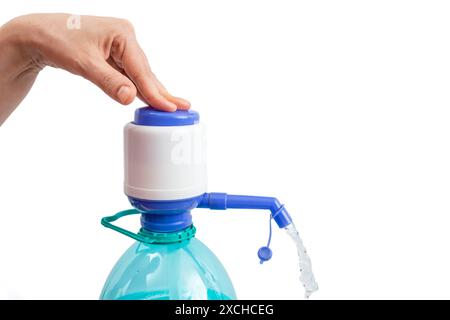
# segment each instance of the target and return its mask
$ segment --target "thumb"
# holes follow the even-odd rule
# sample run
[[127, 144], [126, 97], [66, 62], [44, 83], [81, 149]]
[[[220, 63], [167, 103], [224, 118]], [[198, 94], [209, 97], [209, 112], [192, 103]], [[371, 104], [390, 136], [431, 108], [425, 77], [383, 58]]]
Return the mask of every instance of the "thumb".
[[131, 103], [135, 99], [137, 92], [136, 88], [132, 81], [127, 77], [115, 69], [104, 60], [100, 59], [93, 62], [88, 70], [85, 72], [84, 77], [92, 82], [102, 89], [107, 94], [112, 98], [122, 104], [126, 105]]

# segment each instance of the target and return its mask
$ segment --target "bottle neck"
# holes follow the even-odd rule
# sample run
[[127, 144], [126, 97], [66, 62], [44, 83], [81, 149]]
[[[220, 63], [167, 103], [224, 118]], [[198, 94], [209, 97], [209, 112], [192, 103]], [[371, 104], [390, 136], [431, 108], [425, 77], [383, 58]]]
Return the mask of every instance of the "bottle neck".
[[177, 232], [187, 228], [192, 224], [191, 210], [197, 207], [203, 196], [202, 195], [191, 198], [176, 200], [148, 200], [135, 198], [129, 196], [128, 198], [133, 207], [141, 212], [141, 225], [144, 230], [152, 232], [165, 233]]
[[193, 224], [183, 229], [178, 231], [168, 232], [157, 232], [151, 231], [141, 228], [139, 235], [145, 238], [147, 243], [156, 244], [162, 244], [179, 243], [185, 241], [187, 241], [195, 236], [196, 230], [195, 226]]

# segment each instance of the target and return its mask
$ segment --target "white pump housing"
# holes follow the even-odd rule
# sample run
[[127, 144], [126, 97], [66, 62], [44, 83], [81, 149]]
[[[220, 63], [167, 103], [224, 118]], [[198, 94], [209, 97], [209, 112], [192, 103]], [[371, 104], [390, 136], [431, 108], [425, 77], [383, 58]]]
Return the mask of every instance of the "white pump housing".
[[[206, 146], [205, 130], [202, 124], [195, 120], [191, 125], [184, 122], [170, 121], [168, 126], [164, 120], [157, 119], [160, 124], [150, 121], [143, 124], [136, 124], [136, 118], [134, 123], [129, 123], [124, 127], [125, 167], [125, 173], [124, 190], [127, 195], [134, 198], [146, 200], [174, 200], [192, 198], [207, 192]], [[158, 118], [160, 112], [154, 112], [154, 117]]]

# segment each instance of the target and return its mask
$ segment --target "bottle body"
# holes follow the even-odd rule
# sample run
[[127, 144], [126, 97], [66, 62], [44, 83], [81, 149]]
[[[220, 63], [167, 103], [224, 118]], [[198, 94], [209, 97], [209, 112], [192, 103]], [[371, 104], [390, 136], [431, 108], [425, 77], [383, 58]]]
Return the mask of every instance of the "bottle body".
[[200, 241], [195, 238], [182, 241], [183, 242], [150, 244], [136, 241], [122, 256], [112, 270], [103, 288], [100, 298], [107, 300], [117, 299], [122, 300], [223, 300], [236, 299], [235, 291], [226, 271], [216, 256]]

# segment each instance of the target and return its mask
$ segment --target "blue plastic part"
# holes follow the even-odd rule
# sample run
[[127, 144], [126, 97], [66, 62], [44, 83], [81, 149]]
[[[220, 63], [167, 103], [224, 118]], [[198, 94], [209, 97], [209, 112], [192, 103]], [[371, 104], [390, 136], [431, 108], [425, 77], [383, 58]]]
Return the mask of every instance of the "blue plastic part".
[[191, 125], [195, 124], [199, 122], [199, 115], [196, 111], [190, 110], [178, 110], [174, 112], [169, 112], [159, 111], [149, 106], [145, 107], [136, 109], [135, 113], [134, 124], [138, 125], [147, 126], [182, 126]]
[[142, 227], [146, 230], [154, 232], [175, 232], [184, 229], [192, 224], [192, 217], [190, 211], [197, 206], [203, 197], [203, 195], [199, 195], [201, 196], [185, 199], [168, 201], [146, 200], [132, 197], [128, 197], [131, 204], [142, 213], [141, 222]]
[[287, 211], [276, 198], [270, 197], [251, 196], [241, 195], [229, 195], [225, 193], [205, 193], [201, 201], [198, 206], [200, 208], [209, 208], [215, 210], [225, 210], [230, 208], [239, 209], [266, 209], [271, 211], [271, 216], [280, 228], [284, 228], [292, 223], [292, 219]]
[[269, 223], [269, 237], [267, 245], [259, 249], [258, 254], [261, 263], [270, 260], [272, 256], [272, 252], [270, 246], [272, 231], [271, 221], [273, 218], [279, 227], [283, 228], [292, 223], [292, 219], [284, 207], [276, 198], [270, 197], [249, 196], [241, 195], [229, 195], [225, 193], [206, 193], [196, 197], [185, 199], [166, 201], [162, 201], [139, 199], [132, 197], [128, 197], [131, 204], [142, 213], [141, 218], [141, 224], [143, 229], [151, 232], [167, 233], [180, 231], [192, 225], [192, 216], [190, 211], [195, 208], [208, 208], [214, 210], [225, 210], [229, 208], [242, 209], [267, 209], [271, 211]]
[[126, 251], [113, 268], [103, 288], [100, 299], [110, 300], [114, 299], [123, 300], [195, 300], [203, 299], [214, 300], [223, 300], [236, 299], [236, 295], [231, 281], [225, 269], [214, 253], [195, 237], [181, 242], [164, 244], [151, 244], [136, 242]]
[[272, 235], [272, 217], [270, 214], [269, 219], [269, 235], [268, 242], [266, 246], [262, 247], [258, 250], [258, 256], [260, 260], [260, 264], [262, 264], [272, 258], [272, 249], [271, 251], [270, 246]]
[[186, 228], [192, 225], [192, 216], [190, 211], [185, 211], [181, 210], [168, 213], [164, 211], [148, 213], [143, 213], [140, 219], [142, 228], [148, 231], [165, 233], [168, 232], [175, 232]]
[[272, 235], [272, 219], [273, 219], [271, 215], [269, 217], [269, 236], [267, 246], [268, 247], [270, 246]]
[[263, 247], [261, 247], [258, 251], [258, 255], [261, 264], [271, 259], [272, 257], [272, 251], [269, 247], [265, 246]]
[[140, 199], [128, 196], [128, 198], [132, 206], [138, 210], [143, 212], [156, 211], [162, 211], [185, 210], [191, 210], [197, 207], [202, 200], [204, 196], [203, 194], [196, 197], [189, 198], [185, 199], [173, 200], [150, 200]]
[[206, 193], [195, 197], [186, 199], [174, 200], [148, 200], [128, 197], [131, 204], [143, 214], [141, 219], [142, 227], [147, 230], [155, 232], [171, 232], [181, 230], [192, 224], [192, 219], [190, 211], [195, 208], [208, 208], [214, 210], [225, 210], [229, 208], [240, 209], [266, 209], [271, 211], [271, 216], [280, 228], [284, 228], [293, 222], [287, 211], [276, 198], [270, 197], [249, 196], [241, 195], [229, 195], [225, 193]]

